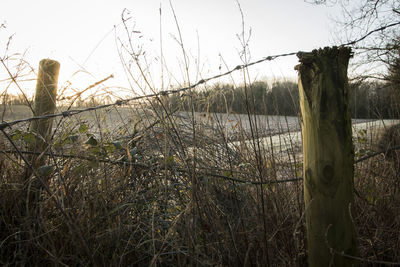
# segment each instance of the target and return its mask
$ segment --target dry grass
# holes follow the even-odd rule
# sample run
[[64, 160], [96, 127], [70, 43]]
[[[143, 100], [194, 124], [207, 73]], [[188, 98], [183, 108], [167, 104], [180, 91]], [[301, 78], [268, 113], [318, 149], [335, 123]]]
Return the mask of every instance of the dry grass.
[[[107, 111], [94, 113], [90, 122], [85, 118], [64, 118], [55, 132], [46, 160], [49, 172], [37, 171], [27, 178], [26, 173], [27, 166], [20, 155], [13, 153], [3, 154], [0, 177], [0, 265], [39, 265], [72, 266], [81, 265], [108, 266], [144, 266], [148, 265], [177, 266], [193, 265], [200, 266], [306, 266], [305, 227], [303, 217], [304, 207], [301, 181], [258, 185], [254, 183], [301, 176], [301, 162], [295, 149], [281, 152], [257, 146], [257, 138], [238, 147], [229, 146], [226, 141], [230, 137], [216, 128], [211, 137], [208, 126], [199, 121], [184, 120], [179, 116], [167, 116], [165, 110], [141, 111], [137, 105], [120, 125], [107, 122]], [[355, 221], [358, 228], [361, 258], [374, 261], [400, 262], [399, 217], [400, 202], [398, 162], [378, 156], [356, 165], [355, 183], [357, 192]], [[36, 177], [47, 178], [48, 192], [42, 188], [40, 194], [34, 194], [31, 189]], [[20, 151], [25, 151], [24, 131], [19, 136], [14, 132], [9, 132]], [[98, 144], [88, 142], [92, 133]], [[3, 149], [12, 149], [5, 139]], [[240, 183], [231, 179], [241, 179], [248, 183]], [[372, 263], [362, 262], [366, 267]], [[286, 162], [288, 157], [292, 159], [291, 163]]]

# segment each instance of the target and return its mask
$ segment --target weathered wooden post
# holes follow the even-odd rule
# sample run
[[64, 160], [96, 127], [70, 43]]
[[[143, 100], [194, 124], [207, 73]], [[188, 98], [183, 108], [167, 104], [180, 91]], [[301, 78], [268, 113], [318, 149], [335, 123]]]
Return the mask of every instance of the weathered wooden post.
[[[56, 108], [57, 85], [60, 66], [60, 64], [56, 61], [48, 59], [44, 59], [40, 61], [34, 102], [34, 116], [40, 116], [53, 114]], [[36, 152], [43, 152], [47, 147], [48, 142], [51, 137], [52, 125], [53, 119], [49, 118], [50, 119], [44, 119], [32, 121], [30, 127], [30, 131], [34, 132], [37, 137], [35, 143], [31, 145], [30, 150]], [[37, 167], [41, 165], [42, 159], [37, 162], [37, 155], [31, 157], [31, 166]]]
[[354, 153], [352, 141], [352, 133], [347, 72], [348, 64], [351, 54], [351, 49], [344, 47], [331, 47], [312, 51], [311, 53], [298, 53], [300, 65], [296, 66], [299, 76], [300, 103], [302, 116], [304, 192], [309, 266], [356, 266], [358, 262], [342, 255], [358, 256], [357, 238], [353, 220], [354, 200], [353, 195]]

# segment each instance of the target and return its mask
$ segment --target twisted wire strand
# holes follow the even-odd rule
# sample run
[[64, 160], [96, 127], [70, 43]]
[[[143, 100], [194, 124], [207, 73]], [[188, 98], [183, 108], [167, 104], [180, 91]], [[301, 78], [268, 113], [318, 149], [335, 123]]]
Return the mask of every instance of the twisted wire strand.
[[134, 97], [115, 101], [114, 103], [100, 105], [83, 109], [73, 109], [57, 113], [39, 116], [35, 116], [27, 118], [12, 121], [8, 122], [4, 122], [0, 124], [0, 130], [3, 130], [7, 128], [10, 128], [15, 125], [21, 123], [53, 118], [58, 117], [68, 117], [82, 113], [96, 110], [103, 109], [115, 106], [120, 106], [128, 103], [132, 101], [135, 101], [143, 99], [169, 95], [184, 92], [194, 88], [200, 85], [219, 78], [229, 75], [234, 72], [266, 61], [271, 61], [281, 57], [293, 56], [300, 52], [293, 52], [291, 53], [287, 53], [276, 55], [268, 56], [256, 61], [251, 62], [246, 64], [238, 65], [234, 68], [224, 73], [218, 74], [208, 78], [199, 80], [198, 82], [192, 85], [186, 87], [182, 87], [177, 89], [167, 90], [161, 91], [156, 93], [139, 96]]

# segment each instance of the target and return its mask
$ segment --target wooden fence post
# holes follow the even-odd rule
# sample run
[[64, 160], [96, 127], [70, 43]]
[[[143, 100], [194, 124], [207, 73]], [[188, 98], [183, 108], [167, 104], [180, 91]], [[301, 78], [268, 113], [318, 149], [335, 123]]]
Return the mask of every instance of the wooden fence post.
[[347, 74], [348, 63], [351, 56], [351, 49], [343, 47], [331, 47], [312, 51], [311, 53], [298, 53], [300, 65], [296, 66], [299, 74], [299, 82], [300, 102], [302, 117], [304, 194], [309, 266], [356, 266], [358, 262], [348, 257], [343, 257], [341, 253], [352, 256], [358, 256], [357, 237], [353, 221], [354, 199], [353, 195], [354, 185], [353, 177], [354, 171], [354, 151], [352, 141], [352, 132], [349, 97], [349, 90]]
[[[39, 68], [34, 102], [34, 116], [40, 116], [53, 114], [56, 108], [57, 87], [60, 64], [56, 61], [48, 59], [42, 59], [39, 64]], [[47, 143], [51, 137], [52, 125], [53, 119], [49, 118], [50, 119], [44, 119], [33, 121], [31, 123], [30, 130], [37, 135], [36, 141], [30, 148], [31, 151], [38, 152], [43, 152], [47, 147]], [[37, 163], [38, 158], [37, 155], [31, 157], [31, 162], [32, 166], [37, 167], [41, 165], [43, 161], [39, 159]]]

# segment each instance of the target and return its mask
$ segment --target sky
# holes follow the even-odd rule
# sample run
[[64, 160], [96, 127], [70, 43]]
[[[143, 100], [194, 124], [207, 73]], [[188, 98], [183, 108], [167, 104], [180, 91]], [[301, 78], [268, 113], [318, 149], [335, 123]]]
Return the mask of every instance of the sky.
[[[120, 95], [149, 92], [149, 85], [156, 90], [186, 85], [189, 79], [190, 83], [221, 73], [247, 61], [254, 61], [270, 55], [300, 51], [306, 51], [335, 44], [333, 18], [339, 15], [338, 7], [317, 6], [309, 4], [301, 0], [170, 0], [113, 0], [58, 1], [54, 0], [2, 0], [2, 6], [0, 10], [0, 24], [4, 22], [5, 28], [0, 28], [0, 56], [21, 53], [13, 58], [23, 58], [36, 71], [40, 60], [44, 58], [54, 59], [61, 63], [59, 82], [59, 88], [64, 88], [70, 82], [70, 88], [78, 91], [112, 74], [114, 78], [108, 80], [100, 86], [104, 91]], [[297, 78], [293, 67], [297, 64], [297, 56], [292, 56], [270, 62], [258, 64], [249, 69], [249, 80], [266, 79], [271, 81], [283, 78], [293, 80]], [[33, 93], [34, 82], [21, 79], [20, 87], [29, 94]], [[240, 38], [243, 33], [248, 44], [246, 58], [241, 57], [243, 48]], [[0, 82], [8, 77], [4, 66], [0, 65]], [[132, 54], [138, 55], [141, 70], [132, 63]], [[14, 65], [17, 61], [9, 60], [7, 64], [13, 74], [17, 72]], [[234, 82], [240, 83], [242, 78], [240, 72], [233, 77]], [[2, 92], [7, 83], [2, 82], [0, 90]], [[10, 35], [11, 40], [6, 51]], [[145, 80], [141, 72], [147, 76]], [[232, 82], [230, 78], [224, 82]]]

